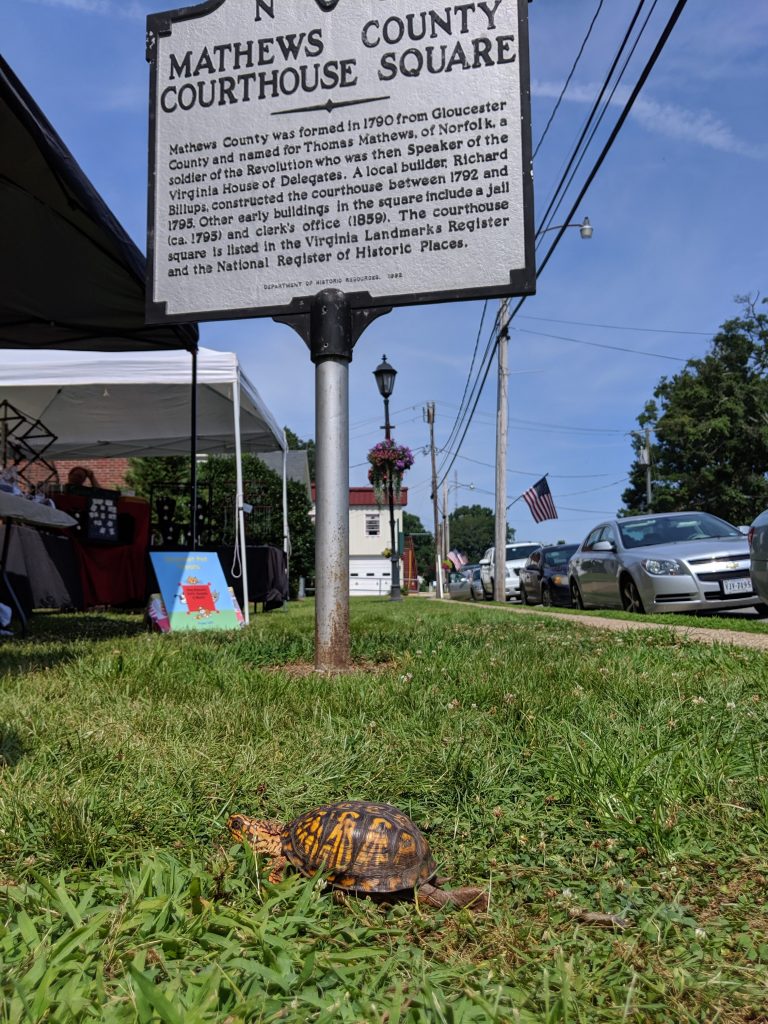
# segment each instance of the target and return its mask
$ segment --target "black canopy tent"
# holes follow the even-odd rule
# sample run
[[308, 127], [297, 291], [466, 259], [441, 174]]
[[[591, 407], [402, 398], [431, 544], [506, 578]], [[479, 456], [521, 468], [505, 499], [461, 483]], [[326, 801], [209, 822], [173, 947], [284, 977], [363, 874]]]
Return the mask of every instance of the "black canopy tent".
[[0, 347], [27, 348], [62, 348], [101, 351], [196, 348], [198, 333], [195, 325], [145, 326], [145, 259], [98, 194], [40, 109], [5, 61], [0, 57], [0, 294]]
[[198, 333], [196, 324], [145, 325], [145, 258], [111, 212], [54, 129], [5, 60], [0, 55], [0, 348], [65, 349], [108, 352], [186, 348], [191, 354], [191, 460], [193, 507], [196, 501], [196, 360]]

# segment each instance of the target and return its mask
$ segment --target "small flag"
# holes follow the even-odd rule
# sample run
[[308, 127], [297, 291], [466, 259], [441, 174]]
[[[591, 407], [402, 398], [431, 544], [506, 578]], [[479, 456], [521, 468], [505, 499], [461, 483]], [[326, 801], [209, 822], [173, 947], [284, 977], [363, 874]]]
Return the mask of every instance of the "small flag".
[[456, 570], [460, 570], [463, 565], [467, 564], [467, 557], [454, 549], [448, 552], [448, 558], [453, 564]]
[[542, 478], [526, 491], [522, 496], [528, 505], [534, 519], [537, 523], [545, 520], [558, 518], [556, 509], [546, 477]]

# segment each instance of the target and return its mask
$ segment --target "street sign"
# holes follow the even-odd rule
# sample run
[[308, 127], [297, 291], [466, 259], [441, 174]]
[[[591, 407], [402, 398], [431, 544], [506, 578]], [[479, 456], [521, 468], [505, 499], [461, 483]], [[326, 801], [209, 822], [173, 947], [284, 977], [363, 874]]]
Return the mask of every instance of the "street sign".
[[526, 0], [443, 3], [431, 0], [210, 0], [200, 5], [148, 16], [148, 59], [151, 65], [148, 322], [283, 315], [297, 309], [297, 302], [330, 287], [344, 293], [353, 309], [533, 293], [535, 286]]

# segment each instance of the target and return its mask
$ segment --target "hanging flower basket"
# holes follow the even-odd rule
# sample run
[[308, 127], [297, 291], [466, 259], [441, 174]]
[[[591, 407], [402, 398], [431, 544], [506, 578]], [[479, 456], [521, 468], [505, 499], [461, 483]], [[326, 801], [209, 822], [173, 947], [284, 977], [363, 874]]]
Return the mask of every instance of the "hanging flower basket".
[[412, 452], [408, 447], [399, 445], [392, 439], [387, 439], [376, 444], [368, 453], [368, 460], [371, 465], [368, 474], [368, 478], [374, 489], [374, 493], [378, 504], [383, 504], [388, 495], [388, 486], [391, 479], [394, 498], [398, 498], [401, 492], [403, 473], [413, 465], [414, 459]]

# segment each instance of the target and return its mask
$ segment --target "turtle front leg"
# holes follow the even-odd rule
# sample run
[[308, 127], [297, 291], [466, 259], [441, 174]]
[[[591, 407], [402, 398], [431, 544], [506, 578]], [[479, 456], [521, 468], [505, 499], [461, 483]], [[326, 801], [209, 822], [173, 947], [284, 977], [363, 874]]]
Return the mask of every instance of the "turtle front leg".
[[276, 856], [271, 863], [271, 868], [268, 877], [269, 883], [276, 884], [282, 881], [284, 877], [285, 869], [287, 865], [287, 858], [283, 856]]

